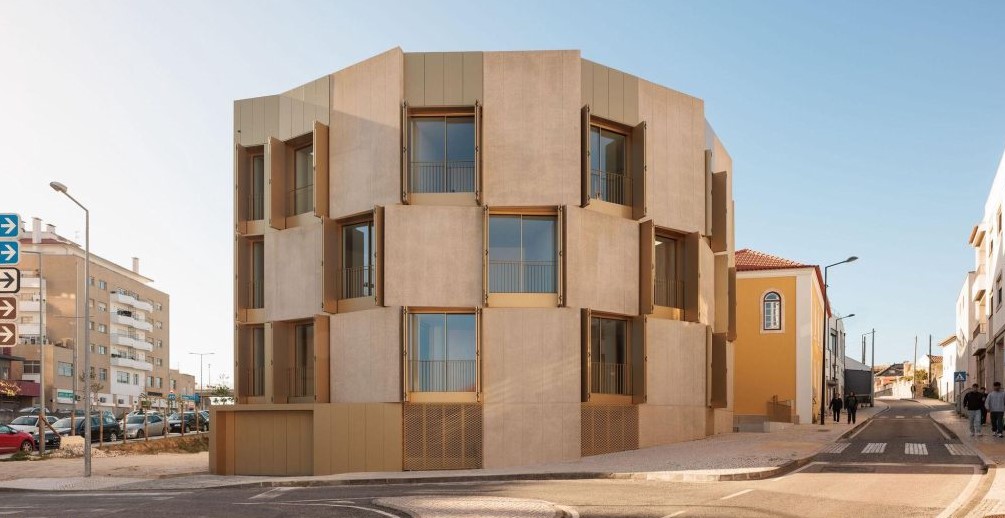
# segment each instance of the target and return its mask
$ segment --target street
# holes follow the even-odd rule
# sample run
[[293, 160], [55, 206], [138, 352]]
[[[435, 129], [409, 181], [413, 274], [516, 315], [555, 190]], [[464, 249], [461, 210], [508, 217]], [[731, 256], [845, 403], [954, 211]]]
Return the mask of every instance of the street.
[[684, 483], [625, 480], [573, 480], [286, 488], [218, 489], [175, 491], [56, 493], [10, 493], [4, 496], [0, 514], [19, 516], [83, 515], [90, 512], [155, 512], [162, 515], [271, 517], [276, 516], [404, 516], [378, 504], [377, 499], [416, 496], [440, 497], [443, 506], [471, 511], [454, 516], [476, 516], [489, 512], [485, 507], [464, 507], [472, 498], [501, 497], [550, 502], [582, 517], [763, 516], [940, 516], [946, 509], [957, 510], [969, 500], [983, 475], [979, 459], [969, 448], [948, 436], [927, 416], [931, 408], [911, 401], [888, 401], [890, 409], [876, 417], [851, 436], [828, 447], [812, 463], [784, 476], [758, 481], [705, 483]]

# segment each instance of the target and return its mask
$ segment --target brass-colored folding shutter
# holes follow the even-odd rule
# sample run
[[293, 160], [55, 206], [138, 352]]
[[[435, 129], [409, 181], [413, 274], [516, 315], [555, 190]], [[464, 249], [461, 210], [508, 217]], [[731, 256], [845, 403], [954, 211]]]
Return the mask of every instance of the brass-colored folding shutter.
[[339, 225], [333, 220], [325, 218], [322, 222], [322, 268], [323, 272], [322, 279], [322, 309], [328, 313], [338, 313], [338, 300], [340, 296], [339, 287], [340, 283], [339, 264], [340, 243], [339, 238]]
[[401, 130], [401, 166], [400, 170], [401, 194], [401, 200], [404, 205], [410, 203], [410, 164], [411, 128], [408, 103], [404, 101], [401, 106], [401, 114], [400, 118]]
[[490, 216], [490, 210], [488, 206], [483, 206], [483, 246], [482, 267], [483, 301], [483, 307], [488, 307], [490, 279], [489, 278], [490, 273], [489, 264], [489, 238]]
[[581, 111], [581, 206], [586, 207], [590, 202], [591, 197], [590, 188], [590, 174], [591, 160], [590, 137], [590, 105], [584, 105]]
[[559, 285], [557, 286], [558, 302], [558, 307], [566, 307], [566, 299], [567, 275], [568, 267], [566, 258], [567, 230], [567, 206], [559, 206], [558, 208], [557, 243], [558, 264], [560, 269], [557, 279]]
[[374, 255], [373, 259], [374, 271], [374, 291], [375, 305], [380, 307], [384, 305], [384, 254], [385, 240], [384, 242], [385, 231], [384, 206], [375, 206], [373, 215], [374, 221]]
[[704, 189], [705, 223], [704, 235], [712, 235], [712, 165], [713, 155], [711, 150], [705, 150]]
[[282, 322], [274, 322], [270, 324], [272, 329], [273, 387], [273, 402], [279, 404], [288, 402], [290, 391], [291, 372], [292, 362], [290, 357], [292, 350], [289, 338], [290, 328], [289, 324]]
[[728, 295], [729, 299], [728, 304], [729, 312], [727, 338], [728, 341], [735, 341], [737, 337], [737, 313], [736, 309], [737, 305], [736, 292], [736, 267], [729, 267], [728, 280]]
[[252, 182], [249, 155], [246, 148], [240, 145], [235, 145], [235, 201], [234, 199], [236, 232], [243, 234], [247, 233], [248, 208], [250, 197], [248, 193]]
[[250, 291], [252, 283], [251, 272], [251, 260], [252, 252], [250, 240], [239, 236], [235, 236], [235, 251], [237, 267], [235, 273], [235, 284], [236, 320], [239, 322], [247, 322], [247, 310], [250, 306]]
[[632, 156], [631, 154], [632, 166], [631, 177], [632, 187], [633, 219], [643, 219], [647, 214], [647, 171], [646, 130], [647, 126], [646, 122], [642, 122], [633, 128], [631, 138]]
[[639, 246], [639, 281], [639, 314], [652, 314], [654, 310], [655, 288], [655, 224], [651, 219], [640, 223]]
[[[713, 346], [712, 347], [713, 335], [711, 326], [704, 326], [705, 334], [705, 390], [706, 406], [711, 408], [712, 395], [712, 367], [711, 362]], [[707, 428], [706, 427], [707, 433], [713, 433], [709, 428], [710, 424], [706, 422]]]
[[581, 308], [581, 360], [582, 364], [581, 395], [583, 402], [589, 402], [591, 391], [591, 370], [592, 366], [591, 353], [591, 322], [592, 314], [590, 308]]
[[710, 406], [713, 408], [725, 408], [727, 405], [727, 379], [728, 375], [727, 368], [727, 338], [725, 334], [721, 333], [714, 333], [712, 336], [711, 361], [711, 377]]
[[482, 353], [483, 341], [482, 324], [483, 312], [481, 308], [475, 308], [476, 338], [476, 400], [480, 402], [483, 401], [482, 386]]
[[269, 178], [270, 191], [269, 221], [272, 228], [279, 230], [285, 229], [287, 209], [286, 204], [286, 173], [285, 169], [286, 159], [286, 147], [285, 142], [270, 136], [267, 147], [268, 159], [266, 163], [268, 169], [267, 174]]
[[484, 185], [481, 148], [482, 146], [482, 107], [479, 101], [476, 101], [474, 108], [475, 147], [475, 158], [474, 162], [475, 172], [475, 192], [476, 204], [481, 205], [484, 201], [483, 191]]
[[727, 231], [728, 213], [727, 214], [728, 200], [727, 185], [728, 179], [727, 172], [723, 171], [721, 172], [712, 173], [712, 214], [711, 237], [710, 243], [712, 251], [717, 253], [726, 251], [728, 246], [728, 235]]
[[630, 323], [631, 327], [630, 335], [631, 339], [631, 365], [632, 399], [632, 404], [641, 404], [647, 402], [647, 385], [646, 380], [647, 370], [646, 361], [647, 363], [646, 330], [647, 316], [643, 315], [633, 318]]
[[251, 391], [251, 379], [252, 375], [251, 371], [254, 366], [254, 361], [252, 353], [253, 346], [251, 338], [252, 334], [246, 326], [235, 325], [235, 335], [237, 343], [237, 360], [235, 363], [235, 376], [237, 379], [237, 397], [239, 401], [247, 398]]
[[401, 307], [400, 330], [400, 342], [402, 363], [401, 378], [401, 393], [403, 402], [408, 402], [409, 400], [411, 377], [411, 360], [409, 350], [409, 342], [411, 337], [410, 320], [410, 315], [408, 307]]
[[685, 236], [684, 251], [684, 316], [686, 321], [696, 322], [700, 320], [699, 308], [700, 298], [700, 244], [702, 237], [698, 231]]
[[313, 347], [314, 358], [313, 363], [315, 386], [314, 385], [315, 403], [330, 403], [330, 317], [326, 314], [319, 314], [314, 316], [314, 328], [313, 332], [314, 342]]
[[323, 218], [329, 217], [330, 200], [329, 195], [330, 178], [329, 167], [329, 130], [328, 126], [318, 121], [314, 121], [313, 132], [314, 174], [314, 212], [316, 217]]

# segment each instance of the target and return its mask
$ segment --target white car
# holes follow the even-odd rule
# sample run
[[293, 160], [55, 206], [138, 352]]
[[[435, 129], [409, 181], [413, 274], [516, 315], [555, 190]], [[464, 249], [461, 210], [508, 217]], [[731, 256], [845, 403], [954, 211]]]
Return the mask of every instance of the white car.
[[[15, 418], [8, 426], [16, 430], [31, 433], [38, 433], [38, 422], [39, 416], [35, 415], [26, 415]], [[50, 425], [58, 419], [47, 414], [46, 420]]]
[[130, 439], [138, 438], [142, 438], [147, 435], [152, 436], [161, 436], [166, 435], [167, 431], [166, 422], [163, 416], [151, 413], [146, 415], [146, 423], [144, 426], [144, 415], [140, 414], [129, 415], [125, 417], [125, 436]]

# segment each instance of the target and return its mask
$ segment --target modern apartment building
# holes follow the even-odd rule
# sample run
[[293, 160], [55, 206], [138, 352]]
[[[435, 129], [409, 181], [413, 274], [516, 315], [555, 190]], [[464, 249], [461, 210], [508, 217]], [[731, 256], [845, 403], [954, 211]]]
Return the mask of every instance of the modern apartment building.
[[[93, 406], [119, 414], [134, 409], [140, 404], [141, 395], [148, 397], [152, 405], [159, 408], [167, 407], [169, 352], [169, 299], [167, 294], [150, 286], [152, 279], [139, 274], [139, 260], [134, 258], [132, 268], [126, 268], [91, 253], [90, 278], [84, 279], [85, 253], [80, 245], [57, 234], [51, 224], [42, 229], [42, 221], [34, 217], [31, 229], [24, 229], [21, 241], [22, 288], [18, 294], [19, 344], [12, 349], [15, 355], [25, 358], [23, 379], [39, 382], [41, 368], [45, 369], [45, 397], [50, 411], [68, 412], [75, 406], [82, 409], [85, 376], [82, 376], [84, 347], [83, 339], [84, 303], [90, 307], [90, 344], [92, 374]], [[90, 283], [90, 299], [84, 300], [84, 282]]]
[[214, 408], [210, 463], [214, 474], [318, 474], [363, 471], [499, 467], [570, 459], [697, 438], [732, 431], [733, 213], [731, 158], [706, 121], [702, 100], [581, 58], [579, 51], [407, 53], [396, 48], [278, 95], [236, 101], [234, 108], [235, 195], [235, 369], [237, 405]]

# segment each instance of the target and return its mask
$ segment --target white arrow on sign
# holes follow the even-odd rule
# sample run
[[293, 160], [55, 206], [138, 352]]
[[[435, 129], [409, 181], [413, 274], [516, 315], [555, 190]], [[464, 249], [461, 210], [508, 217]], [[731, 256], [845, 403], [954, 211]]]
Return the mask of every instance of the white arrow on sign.
[[2, 248], [0, 251], [0, 255], [3, 255], [7, 261], [11, 261], [16, 254], [17, 256], [17, 250], [14, 246], [9, 243], [3, 243]]
[[14, 339], [17, 335], [16, 330], [16, 325], [12, 323], [5, 323], [0, 325], [0, 345], [13, 345], [15, 341]]
[[5, 234], [14, 234], [14, 232], [17, 228], [17, 225], [14, 219], [9, 216], [5, 216], [2, 223], [0, 223], [0, 228], [3, 229]]
[[8, 318], [12, 312], [17, 308], [13, 304], [12, 306], [10, 298], [2, 298], [0, 301], [0, 313], [3, 318]]

